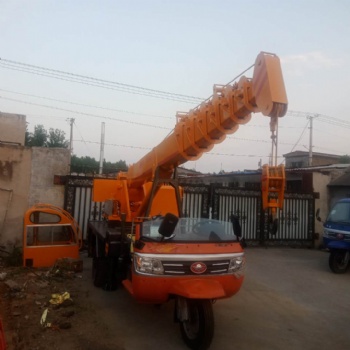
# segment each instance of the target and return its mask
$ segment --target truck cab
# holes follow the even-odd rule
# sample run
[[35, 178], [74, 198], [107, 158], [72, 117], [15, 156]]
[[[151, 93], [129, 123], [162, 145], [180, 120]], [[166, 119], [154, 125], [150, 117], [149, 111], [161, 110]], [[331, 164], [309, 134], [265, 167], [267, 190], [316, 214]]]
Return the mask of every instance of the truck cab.
[[323, 242], [325, 247], [329, 247], [330, 244], [335, 241], [341, 241], [350, 242], [350, 198], [345, 198], [337, 201], [331, 209], [324, 223]]
[[[347, 272], [350, 266], [350, 197], [337, 201], [330, 211], [323, 225], [324, 226], [323, 241], [324, 247], [328, 249], [330, 253], [329, 258], [329, 266], [332, 272], [339, 274]], [[317, 212], [317, 220], [322, 221]]]

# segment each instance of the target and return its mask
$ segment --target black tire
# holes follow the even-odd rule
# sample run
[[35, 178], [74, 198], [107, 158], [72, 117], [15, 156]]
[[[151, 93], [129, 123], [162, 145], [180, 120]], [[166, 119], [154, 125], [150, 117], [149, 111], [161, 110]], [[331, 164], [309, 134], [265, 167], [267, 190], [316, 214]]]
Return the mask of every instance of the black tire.
[[94, 286], [98, 287], [102, 287], [106, 284], [108, 272], [108, 263], [106, 259], [104, 258], [98, 257], [94, 257], [93, 259], [92, 274], [93, 282]]
[[350, 255], [349, 251], [343, 250], [334, 250], [330, 252], [329, 261], [329, 266], [332, 271], [337, 274], [341, 274], [346, 273], [349, 268], [350, 260]]
[[208, 349], [212, 341], [214, 334], [214, 318], [212, 304], [210, 300], [188, 300], [189, 316], [189, 320], [187, 321], [180, 322], [180, 327], [182, 336], [184, 341], [189, 348], [196, 350], [203, 350]]

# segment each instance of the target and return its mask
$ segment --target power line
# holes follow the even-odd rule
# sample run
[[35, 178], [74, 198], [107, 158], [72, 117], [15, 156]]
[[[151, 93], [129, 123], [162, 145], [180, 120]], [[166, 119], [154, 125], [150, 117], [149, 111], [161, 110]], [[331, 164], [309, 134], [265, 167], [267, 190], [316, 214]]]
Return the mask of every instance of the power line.
[[297, 146], [304, 134], [309, 124], [309, 121], [308, 121], [303, 130], [300, 136], [297, 141], [294, 145], [290, 152], [292, 152], [296, 146]]
[[318, 119], [316, 120], [326, 123], [336, 125], [348, 128], [350, 127], [350, 121], [347, 121], [342, 119], [329, 116], [324, 114], [307, 112], [297, 111], [288, 110], [287, 115], [288, 115], [296, 117], [301, 117], [305, 118], [310, 117], [314, 117]]
[[2, 91], [19, 95], [38, 98], [51, 101], [65, 103], [73, 105], [99, 109], [111, 111], [115, 112], [119, 112], [128, 114], [139, 115], [143, 116], [159, 118], [168, 119], [172, 119], [174, 118], [169, 117], [143, 113], [124, 110], [120, 109], [116, 109], [99, 106], [85, 104], [63, 100], [52, 98], [41, 96], [30, 94], [17, 92], [0, 88], [0, 91]]
[[125, 123], [142, 126], [145, 127], [151, 127], [161, 129], [169, 130], [169, 128], [163, 127], [156, 125], [150, 125], [148, 124], [131, 121], [115, 118], [98, 115], [94, 114], [77, 111], [61, 108], [53, 106], [46, 105], [34, 103], [16, 99], [9, 98], [1, 96], [0, 97], [2, 99], [7, 100], [15, 102], [42, 107], [47, 108], [63, 111], [76, 114], [81, 115], [97, 118], [110, 120]]
[[[206, 153], [205, 151], [206, 155], [217, 156], [241, 157], [258, 158], [268, 157], [266, 155], [248, 154], [244, 154], [226, 153], [210, 152]], [[130, 145], [120, 144], [109, 143], [105, 143], [106, 146], [116, 147], [132, 149], [148, 150], [148, 151], [152, 149], [151, 147], [146, 147]], [[78, 140], [74, 140], [74, 142], [84, 142], [85, 144], [89, 143], [90, 144], [100, 144], [100, 142], [98, 141], [92, 141], [80, 140], [76, 139]], [[282, 156], [277, 156], [277, 158], [285, 158]], [[315, 147], [318, 148], [323, 148], [321, 147]]]
[[[53, 106], [46, 105], [29, 102], [21, 100], [8, 98], [1, 96], [0, 97], [6, 100], [18, 102], [22, 103], [41, 107], [54, 109], [63, 111], [97, 118], [113, 120], [114, 121], [121, 122], [143, 126], [158, 128], [169, 130], [172, 129], [163, 127], [147, 124], [135, 122], [109, 117], [88, 113], [66, 109], [61, 108]], [[97, 106], [88, 105], [67, 101], [56, 99], [35, 95], [28, 94], [2, 89], [0, 87], [0, 91], [3, 91], [26, 96], [40, 98], [53, 101], [67, 103], [71, 104], [98, 108], [108, 110], [128, 113], [133, 114], [138, 114], [142, 115], [162, 118], [161, 116], [157, 116], [149, 114], [144, 114], [122, 110], [113, 109]], [[234, 136], [228, 136], [228, 138], [233, 139], [240, 141], [256, 142], [263, 143], [269, 143], [270, 141], [258, 139], [241, 138]], [[295, 144], [284, 142], [279, 142], [280, 144], [289, 145], [294, 145], [292, 151], [297, 146], [306, 130], [307, 124], [301, 134], [298, 140]], [[262, 125], [256, 125], [250, 124], [244, 126], [255, 127], [267, 127]], [[57, 119], [67, 119], [62, 117], [51, 117]], [[299, 127], [290, 127], [284, 126], [287, 128], [301, 128]], [[336, 120], [337, 118], [327, 117]], [[304, 113], [303, 111], [298, 113]], [[81, 135], [79, 128], [78, 130]], [[77, 124], [75, 123], [75, 124], [77, 128]]]
[[84, 139], [80, 130], [75, 122], [75, 119], [73, 119], [73, 122], [75, 126], [78, 131], [80, 136], [86, 147], [90, 154], [89, 146], [88, 148], [87, 141], [84, 140], [86, 139]]
[[[106, 119], [118, 122], [122, 122], [130, 124], [151, 127], [161, 129], [169, 130], [171, 131], [172, 129], [155, 125], [146, 124], [137, 122], [129, 121], [121, 119], [104, 116], [78, 111], [52, 106], [41, 104], [34, 103], [26, 101], [15, 99], [0, 96], [0, 98], [7, 100], [21, 103], [31, 105], [62, 111], [77, 114], [95, 118]], [[243, 138], [232, 136], [228, 136], [228, 138], [238, 140], [253, 142], [270, 143], [270, 141], [258, 139], [253, 139]], [[292, 143], [279, 142], [281, 143], [279, 144], [292, 145]], [[267, 127], [260, 125], [250, 125], [248, 126], [263, 127]], [[67, 119], [65, 118], [52, 117], [58, 119]], [[293, 128], [298, 128], [296, 127], [290, 127]], [[42, 116], [45, 117], [47, 116]]]
[[[128, 145], [118, 144], [108, 143], [104, 143], [104, 145], [116, 147], [128, 148], [135, 149], [150, 150], [153, 148], [149, 147], [134, 146]], [[74, 142], [81, 142], [93, 144], [100, 144], [100, 141], [94, 141], [78, 140], [74, 140]]]
[[318, 149], [325, 150], [337, 153], [342, 153], [337, 150], [326, 148], [325, 147], [313, 146], [314, 148]]
[[[242, 138], [233, 136], [229, 136], [226, 138], [242, 141], [255, 142], [266, 143], [270, 144], [272, 142], [269, 140], [256, 139]], [[288, 145], [294, 145], [293, 143], [281, 142], [279, 140], [279, 144]]]
[[323, 134], [325, 134], [329, 137], [331, 135], [332, 135], [337, 138], [339, 138], [339, 137], [344, 139], [349, 140], [349, 137], [348, 136], [344, 136], [342, 135], [329, 132], [329, 130], [322, 130], [317, 128], [313, 128], [313, 130]]
[[[53, 98], [30, 94], [13, 91], [0, 88], [0, 91], [2, 91], [19, 95], [38, 98], [51, 101], [65, 103], [80, 106], [105, 110], [122, 113], [152, 117], [165, 119], [169, 119], [169, 120], [173, 119], [172, 117], [162, 116], [131, 111], [126, 110], [109, 108], [100, 106], [84, 104], [70, 101], [57, 99]], [[266, 128], [266, 125], [249, 124], [248, 125], [244, 125], [244, 127], [248, 126], [249, 127], [259, 127]], [[301, 127], [284, 126], [279, 125], [280, 128], [292, 128], [301, 129]], [[304, 112], [299, 112], [302, 113]]]
[[[266, 125], [252, 124], [244, 124], [243, 127], [257, 127], [266, 129], [267, 128]], [[290, 129], [302, 129], [302, 127], [298, 126], [288, 126], [278, 125], [279, 130], [280, 128], [285, 129], [283, 128]]]
[[164, 99], [172, 100], [180, 102], [193, 103], [197, 103], [204, 100], [203, 98], [168, 92], [160, 90], [146, 88], [138, 86], [112, 81], [66, 72], [19, 62], [0, 58], [0, 66], [6, 69], [14, 70], [47, 77], [94, 86], [130, 93], [135, 94]]
[[[130, 93], [159, 98], [172, 100], [180, 102], [195, 103], [201, 102], [205, 99], [199, 97], [163, 91], [161, 90], [151, 89], [129, 84], [101, 79], [92, 77], [39, 66], [33, 65], [11, 60], [0, 58], [0, 67], [48, 77], [89, 85], [111, 89]], [[313, 115], [317, 116], [320, 121], [331, 124], [348, 128], [350, 128], [350, 122], [336, 118], [321, 114], [306, 112], [289, 110], [286, 114], [298, 117], [303, 117]], [[56, 100], [62, 102], [70, 103], [72, 102]], [[119, 112], [131, 113], [127, 111], [121, 111]], [[102, 108], [104, 107], [93, 106], [96, 108]], [[236, 79], [236, 78], [229, 82], [229, 84]], [[251, 66], [246, 71], [253, 67]], [[7, 90], [0, 89], [0, 90], [5, 91]], [[38, 96], [34, 97], [43, 98]]]
[[340, 127], [349, 129], [350, 127], [350, 123], [345, 121], [342, 121], [338, 119], [329, 117], [327, 118], [318, 117], [317, 120], [321, 122], [326, 123], [337, 126], [341, 126]]
[[[207, 155], [222, 156], [227, 156], [234, 157], [232, 156], [243, 157], [252, 157], [257, 158], [266, 157], [266, 155], [239, 154], [221, 153], [216, 153], [208, 152]], [[124, 148], [139, 149], [146, 150], [150, 150], [153, 148], [147, 147], [141, 147], [129, 145], [120, 144], [106, 143], [104, 144], [107, 146], [120, 147]], [[88, 141], [78, 140], [74, 140], [74, 142], [82, 142], [94, 144], [100, 144], [100, 142], [98, 141]], [[279, 156], [280, 159], [284, 156]]]

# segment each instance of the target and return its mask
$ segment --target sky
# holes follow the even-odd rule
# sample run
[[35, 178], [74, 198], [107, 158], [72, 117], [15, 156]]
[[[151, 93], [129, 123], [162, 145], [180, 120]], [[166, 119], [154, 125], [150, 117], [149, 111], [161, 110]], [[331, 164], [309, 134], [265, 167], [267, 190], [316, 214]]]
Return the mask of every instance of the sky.
[[[346, 0], [331, 1], [315, 0], [274, 1], [198, 0], [132, 0], [128, 1], [108, 0], [60, 0], [0, 0], [0, 112], [25, 114], [29, 131], [33, 131], [36, 125], [63, 130], [70, 139], [70, 120], [74, 118], [73, 131], [73, 154], [100, 158], [101, 127], [105, 123], [104, 159], [112, 162], [123, 160], [129, 165], [136, 162], [166, 137], [176, 125], [176, 111], [186, 112], [195, 107], [200, 99], [190, 103], [143, 95], [145, 90], [138, 90], [137, 94], [110, 85], [109, 87], [77, 82], [80, 76], [205, 99], [212, 95], [213, 84], [226, 84], [254, 63], [260, 51], [275, 53], [280, 57], [288, 99], [288, 112], [279, 122], [278, 164], [283, 162], [283, 154], [296, 150], [309, 151], [310, 132], [309, 117], [313, 117], [312, 151], [341, 155], [350, 154], [350, 100], [349, 96], [350, 74], [350, 2]], [[198, 160], [185, 163], [186, 168], [204, 172], [233, 171], [258, 168], [259, 163], [268, 163], [271, 150], [269, 119], [258, 113], [253, 115], [251, 120]], [[42, 68], [56, 71], [56, 78], [44, 76]], [[27, 72], [23, 64], [41, 67]], [[252, 77], [252, 69], [244, 74]], [[63, 76], [58, 71], [68, 73]]]

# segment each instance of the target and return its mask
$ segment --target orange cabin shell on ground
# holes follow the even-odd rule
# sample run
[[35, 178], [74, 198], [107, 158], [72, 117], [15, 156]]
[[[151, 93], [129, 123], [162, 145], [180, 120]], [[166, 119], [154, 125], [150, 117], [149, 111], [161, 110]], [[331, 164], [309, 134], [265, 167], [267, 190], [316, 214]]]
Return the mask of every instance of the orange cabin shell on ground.
[[54, 265], [57, 259], [62, 258], [69, 258], [78, 259], [82, 242], [81, 237], [81, 232], [77, 223], [73, 217], [67, 212], [61, 208], [48, 204], [36, 204], [25, 213], [24, 220], [23, 243], [23, 265], [29, 267], [49, 267]]

